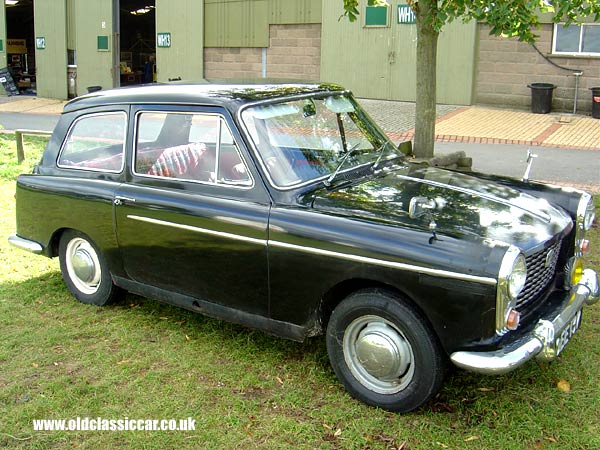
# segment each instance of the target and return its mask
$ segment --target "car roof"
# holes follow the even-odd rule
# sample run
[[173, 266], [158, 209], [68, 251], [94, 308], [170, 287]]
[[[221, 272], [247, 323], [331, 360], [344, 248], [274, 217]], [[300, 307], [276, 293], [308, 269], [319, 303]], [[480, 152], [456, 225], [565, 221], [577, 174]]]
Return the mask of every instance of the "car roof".
[[235, 109], [244, 104], [264, 100], [315, 93], [344, 91], [344, 88], [338, 85], [326, 83], [259, 79], [241, 82], [237, 81], [207, 81], [192, 83], [156, 83], [106, 90], [102, 90], [78, 97], [67, 103], [64, 108], [65, 113], [92, 107], [111, 105], [134, 104], [197, 104], [222, 106]]

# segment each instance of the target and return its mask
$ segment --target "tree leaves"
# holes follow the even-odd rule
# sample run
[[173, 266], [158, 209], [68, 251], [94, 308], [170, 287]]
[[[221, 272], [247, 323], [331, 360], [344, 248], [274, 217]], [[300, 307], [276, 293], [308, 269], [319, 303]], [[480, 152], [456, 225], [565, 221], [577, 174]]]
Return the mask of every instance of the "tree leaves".
[[[343, 0], [344, 4], [344, 14], [342, 14], [338, 20], [342, 19], [344, 16], [348, 17], [349, 21], [352, 22], [356, 21], [359, 14], [358, 6], [359, 0]], [[367, 0], [367, 6], [389, 6], [387, 0]]]
[[[540, 13], [553, 13], [553, 22], [578, 23], [583, 17], [594, 17], [595, 21], [600, 21], [600, 2], [591, 0], [453, 0], [409, 0], [408, 3], [416, 12], [419, 8], [419, 3], [427, 2], [431, 6], [429, 14], [423, 19], [433, 26], [436, 31], [440, 32], [445, 25], [460, 17], [465, 22], [473, 20], [487, 23], [490, 27], [490, 34], [507, 37], [516, 37], [521, 41], [532, 43], [538, 38], [534, 31], [540, 28]], [[345, 16], [352, 22], [356, 21], [359, 14], [359, 0], [343, 0], [344, 12], [340, 19]], [[368, 6], [378, 6], [389, 5], [386, 0], [365, 0]]]

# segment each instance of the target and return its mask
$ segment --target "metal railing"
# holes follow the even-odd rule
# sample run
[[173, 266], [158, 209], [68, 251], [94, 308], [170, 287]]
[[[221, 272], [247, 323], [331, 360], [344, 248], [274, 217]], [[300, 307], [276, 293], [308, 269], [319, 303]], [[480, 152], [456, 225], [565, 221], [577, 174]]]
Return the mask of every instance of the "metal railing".
[[25, 158], [24, 145], [23, 136], [26, 135], [45, 136], [50, 137], [52, 134], [52, 132], [39, 130], [17, 129], [15, 132], [17, 159], [18, 163], [24, 162]]

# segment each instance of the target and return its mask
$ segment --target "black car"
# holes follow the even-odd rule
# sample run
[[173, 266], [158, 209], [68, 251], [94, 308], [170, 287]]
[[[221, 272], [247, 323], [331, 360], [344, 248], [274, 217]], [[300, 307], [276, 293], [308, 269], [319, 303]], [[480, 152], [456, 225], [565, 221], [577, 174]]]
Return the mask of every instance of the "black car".
[[78, 301], [101, 306], [128, 292], [159, 299], [187, 309], [299, 341], [325, 333], [329, 356], [335, 373], [352, 395], [371, 405], [395, 411], [410, 411], [422, 405], [441, 387], [447, 363], [485, 374], [502, 374], [534, 358], [549, 360], [556, 358], [579, 327], [583, 305], [597, 302], [599, 294], [597, 273], [583, 267], [582, 256], [589, 246], [586, 234], [594, 219], [593, 199], [586, 192], [518, 180], [439, 169], [407, 159], [342, 87], [322, 84], [177, 84], [145, 86], [92, 93], [68, 103], [34, 173], [20, 176], [17, 183], [17, 233], [9, 238], [15, 246], [50, 257], [58, 256], [65, 283]]

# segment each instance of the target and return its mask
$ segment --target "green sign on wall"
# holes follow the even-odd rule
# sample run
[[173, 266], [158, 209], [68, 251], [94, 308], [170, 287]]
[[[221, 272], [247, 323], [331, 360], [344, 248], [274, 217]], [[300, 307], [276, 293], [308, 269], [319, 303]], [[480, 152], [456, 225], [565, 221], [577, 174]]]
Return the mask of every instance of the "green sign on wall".
[[171, 47], [171, 34], [169, 33], [157, 33], [157, 47], [162, 48], [167, 48]]
[[416, 22], [416, 18], [414, 12], [410, 6], [406, 5], [398, 5], [398, 24], [413, 24]]
[[97, 37], [97, 50], [102, 51], [109, 51], [109, 37], [105, 35], [100, 35], [98, 36]]
[[365, 22], [365, 26], [369, 27], [386, 26], [388, 25], [388, 8], [385, 6], [366, 6]]
[[35, 38], [36, 44], [36, 49], [40, 49], [38, 50], [44, 49], [46, 48], [46, 44], [45, 37], [37, 37]]

